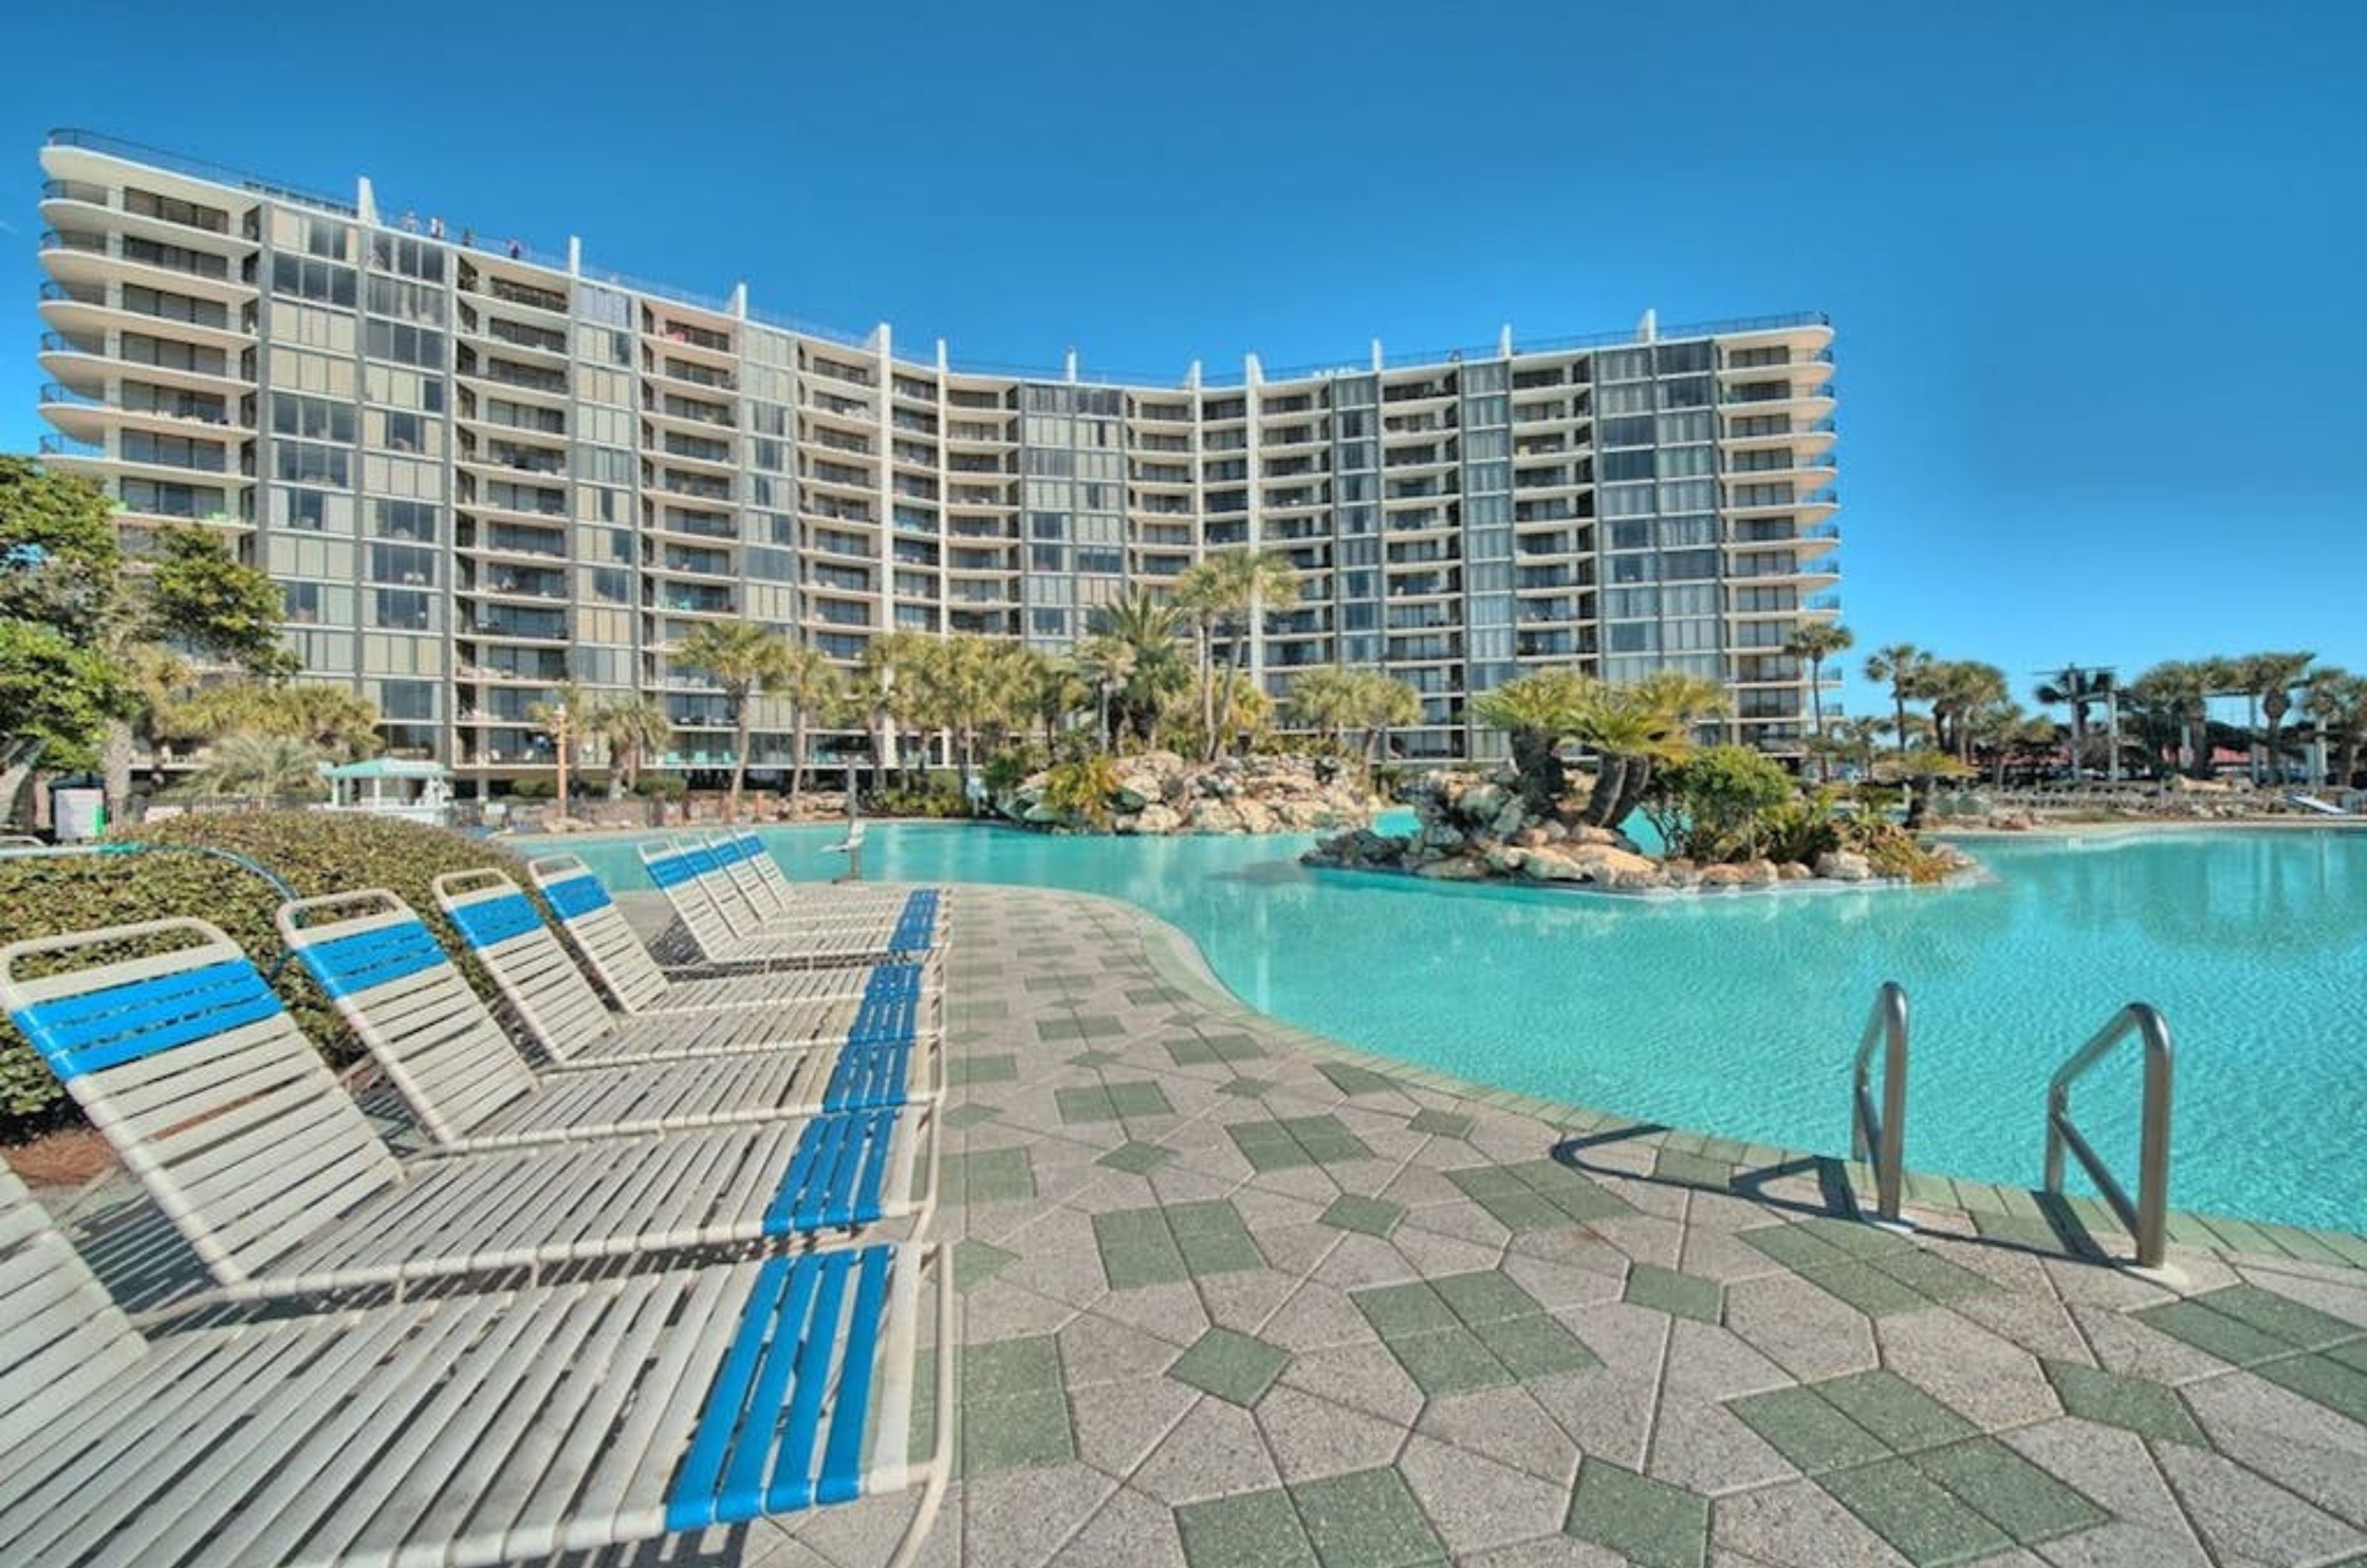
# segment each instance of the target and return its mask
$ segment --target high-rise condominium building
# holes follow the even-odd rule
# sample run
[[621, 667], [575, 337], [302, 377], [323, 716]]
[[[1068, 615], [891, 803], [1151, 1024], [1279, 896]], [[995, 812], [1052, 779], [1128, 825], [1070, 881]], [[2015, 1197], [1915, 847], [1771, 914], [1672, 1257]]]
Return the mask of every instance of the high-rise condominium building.
[[[1730, 687], [1732, 736], [1783, 753], [1802, 740], [1808, 674], [1782, 647], [1795, 627], [1837, 615], [1830, 328], [1812, 314], [1516, 345], [1313, 368], [1184, 375], [1168, 385], [966, 370], [898, 350], [885, 326], [858, 338], [773, 321], [737, 293], [712, 299], [626, 279], [485, 231], [381, 209], [366, 181], [341, 201], [75, 131], [42, 148], [44, 452], [55, 467], [96, 478], [119, 502], [127, 538], [183, 519], [221, 526], [286, 589], [288, 638], [312, 679], [348, 683], [379, 704], [391, 747], [449, 762], [463, 783], [497, 787], [550, 764], [528, 713], [558, 682], [657, 696], [678, 730], [674, 767], [719, 766], [731, 749], [723, 697], [669, 655], [703, 621], [755, 621], [850, 662], [883, 632], [976, 633], [1066, 651], [1102, 605], [1137, 585], [1159, 590], [1205, 553], [1247, 545], [1285, 551], [1302, 573], [1303, 597], [1251, 636], [1244, 663], [1275, 694], [1310, 666], [1379, 665], [1421, 691], [1423, 722], [1392, 739], [1411, 758], [1485, 754], [1498, 739], [1467, 722], [1467, 700], [1531, 668], [1574, 665], [1614, 681], [1677, 666]], [[759, 710], [758, 765], [787, 759], [786, 714]]]

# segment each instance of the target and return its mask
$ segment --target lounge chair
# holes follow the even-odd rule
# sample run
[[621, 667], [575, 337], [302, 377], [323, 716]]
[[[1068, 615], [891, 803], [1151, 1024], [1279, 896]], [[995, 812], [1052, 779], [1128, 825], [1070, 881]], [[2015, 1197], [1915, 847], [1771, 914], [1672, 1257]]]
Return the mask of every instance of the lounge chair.
[[733, 974], [668, 972], [634, 932], [608, 892], [578, 855], [564, 853], [539, 857], [528, 863], [529, 876], [558, 919], [561, 929], [615, 1004], [634, 1016], [770, 1007], [789, 1000], [859, 998], [868, 986], [867, 970], [856, 966], [774, 968]]
[[924, 1225], [935, 1201], [939, 1124], [934, 1105], [865, 1111], [702, 1133], [398, 1160], [239, 947], [209, 923], [180, 918], [13, 943], [0, 949], [0, 1004], [193, 1248], [224, 1296], [244, 1298], [302, 1294], [651, 1253], [804, 1238], [909, 1216]]
[[910, 1033], [823, 1049], [783, 1050], [649, 1065], [579, 1063], [543, 1072], [530, 1065], [417, 915], [391, 892], [379, 889], [286, 902], [277, 913], [280, 934], [361, 1038], [430, 1139], [447, 1152], [692, 1130], [896, 1106], [940, 1092], [935, 1083], [915, 1084], [915, 1077], [942, 1074], [942, 1050], [917, 1050]]
[[769, 925], [785, 926], [831, 921], [896, 921], [909, 902], [912, 890], [888, 886], [863, 884], [792, 884], [757, 834], [744, 829], [707, 834], [704, 844], [713, 854], [726, 882], [738, 890], [752, 915]]
[[933, 1018], [939, 998], [921, 964], [884, 964], [867, 970], [864, 991], [831, 998], [681, 1013], [636, 1016], [608, 1008], [525, 893], [499, 869], [440, 875], [433, 885], [437, 901], [525, 1027], [553, 1062], [564, 1066], [608, 1065], [827, 1047], [933, 1044], [938, 1031], [922, 1027], [924, 1007]]
[[891, 916], [825, 919], [797, 929], [769, 927], [738, 886], [730, 882], [718, 852], [701, 842], [643, 842], [637, 851], [652, 883], [662, 891], [703, 955], [712, 963], [852, 964], [929, 952], [935, 946], [941, 892], [930, 887], [911, 892]]
[[137, 1329], [12, 1173], [0, 1174], [0, 1560], [23, 1564], [313, 1564], [412, 1562], [475, 1565], [604, 1548], [926, 1484], [898, 1552], [910, 1551], [933, 1520], [948, 1472], [952, 1357], [938, 1354], [930, 1449], [912, 1462], [918, 1344], [926, 1313], [940, 1348], [952, 1343], [951, 1272], [943, 1247], [884, 1244], [766, 1260], [152, 1334]]

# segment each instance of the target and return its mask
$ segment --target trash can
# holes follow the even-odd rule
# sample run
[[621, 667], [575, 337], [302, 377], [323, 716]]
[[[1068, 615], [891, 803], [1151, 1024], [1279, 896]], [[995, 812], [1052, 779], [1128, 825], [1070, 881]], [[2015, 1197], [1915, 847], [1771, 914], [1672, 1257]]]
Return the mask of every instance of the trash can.
[[51, 818], [55, 840], [60, 843], [87, 841], [102, 838], [106, 828], [106, 795], [103, 787], [61, 784], [51, 789]]

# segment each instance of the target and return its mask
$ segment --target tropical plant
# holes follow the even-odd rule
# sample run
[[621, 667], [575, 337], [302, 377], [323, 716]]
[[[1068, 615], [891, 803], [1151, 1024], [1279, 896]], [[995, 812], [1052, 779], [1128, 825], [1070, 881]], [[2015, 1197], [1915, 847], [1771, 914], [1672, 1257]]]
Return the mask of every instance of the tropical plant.
[[1168, 704], [1193, 685], [1193, 671], [1180, 637], [1181, 619], [1175, 609], [1138, 589], [1095, 609], [1089, 622], [1089, 636], [1078, 649], [1079, 663], [1099, 690], [1112, 739], [1129, 733], [1145, 745], [1155, 744], [1162, 714]]
[[998, 726], [1009, 712], [1013, 691], [996, 646], [980, 636], [958, 635], [929, 641], [912, 650], [908, 660], [912, 717], [924, 728], [950, 732], [955, 739], [957, 760], [965, 796], [975, 768], [976, 744], [980, 732]]
[[1834, 754], [1847, 757], [1855, 763], [1859, 778], [1870, 777], [1874, 770], [1876, 750], [1888, 721], [1867, 716], [1839, 718], [1829, 728], [1826, 739], [1835, 749]]
[[[1852, 648], [1855, 635], [1849, 627], [1837, 622], [1808, 622], [1796, 626], [1783, 644], [1785, 654], [1806, 661], [1809, 667], [1812, 710], [1812, 738], [1824, 735], [1821, 673], [1824, 661]], [[1819, 753], [1819, 762], [1825, 777], [1829, 778], [1829, 756]]]
[[317, 681], [269, 685], [248, 677], [202, 686], [180, 695], [188, 671], [164, 649], [152, 645], [139, 650], [131, 664], [143, 689], [142, 701], [151, 739], [200, 744], [236, 731], [281, 736], [306, 740], [330, 761], [354, 761], [375, 754], [380, 744], [377, 705], [348, 687]]
[[2311, 652], [2268, 652], [2249, 655], [2237, 661], [2241, 682], [2248, 694], [2256, 697], [2264, 725], [2261, 737], [2268, 769], [2275, 782], [2282, 783], [2287, 775], [2281, 740], [2285, 718], [2294, 706], [2293, 691], [2307, 681], [2309, 669], [2316, 656]]
[[1580, 741], [1599, 755], [1599, 772], [1580, 818], [1585, 823], [1614, 829], [1636, 809], [1650, 787], [1656, 768], [1683, 760], [1693, 751], [1693, 732], [1725, 706], [1724, 691], [1713, 682], [1670, 670], [1661, 670], [1631, 685], [1602, 687], [1577, 731]]
[[621, 692], [593, 705], [585, 722], [585, 733], [597, 737], [606, 750], [609, 764], [607, 793], [613, 800], [637, 789], [641, 782], [641, 767], [648, 758], [662, 756], [673, 743], [674, 728], [663, 705], [654, 698]]
[[816, 719], [832, 712], [842, 699], [845, 681], [840, 670], [817, 649], [804, 645], [788, 645], [781, 654], [773, 694], [787, 705], [790, 716], [791, 739], [788, 803], [793, 817], [798, 809], [807, 778], [810, 727]]
[[258, 804], [288, 800], [318, 798], [325, 793], [320, 751], [306, 741], [287, 736], [240, 732], [222, 737], [207, 749], [204, 764], [186, 780], [182, 787], [190, 795], [211, 797], [243, 797]]
[[2320, 738], [2337, 758], [2330, 773], [2338, 789], [2351, 788], [2357, 780], [2362, 746], [2367, 746], [2367, 677], [2330, 667], [2324, 667], [2313, 672], [2304, 694], [2304, 710], [2317, 727]]
[[1213, 638], [1219, 630], [1229, 631], [1226, 668], [1229, 675], [1240, 671], [1244, 646], [1257, 633], [1266, 614], [1274, 606], [1296, 602], [1300, 576], [1286, 554], [1277, 550], [1239, 547], [1212, 553], [1185, 571], [1176, 581], [1172, 603], [1192, 620], [1199, 635], [1203, 671], [1203, 727], [1207, 760], [1215, 757], [1219, 740], [1232, 729], [1228, 705], [1240, 687], [1231, 679], [1217, 680], [1213, 677]]
[[778, 634], [744, 621], [741, 623], [702, 623], [693, 628], [674, 650], [673, 666], [707, 676], [722, 693], [734, 728], [734, 759], [726, 810], [732, 820], [739, 817], [751, 746], [752, 714], [749, 702], [752, 694], [774, 689], [780, 682], [787, 643]]
[[1094, 753], [1055, 764], [1047, 773], [1042, 804], [1067, 818], [1082, 820], [1096, 828], [1107, 827], [1111, 805], [1118, 792], [1120, 777], [1116, 761], [1105, 753]]
[[1915, 681], [1916, 691], [1931, 703], [1935, 745], [1968, 763], [1971, 760], [1974, 716], [1984, 707], [2010, 701], [2006, 671], [1994, 665], [1979, 661], [1931, 660], [1925, 664]]
[[1945, 750], [1920, 746], [1902, 750], [1878, 761], [1874, 774], [1883, 781], [1898, 784], [1907, 789], [1907, 825], [1910, 829], [1921, 826], [1940, 783], [1974, 776], [1974, 769]]
[[1920, 681], [1931, 657], [1912, 643], [1899, 642], [1877, 649], [1864, 660], [1863, 672], [1865, 679], [1879, 685], [1887, 683], [1894, 709], [1894, 731], [1898, 750], [1905, 750], [1908, 744], [1907, 702], [1920, 695]]
[[180, 647], [201, 658], [233, 664], [252, 676], [266, 680], [283, 679], [300, 669], [297, 660], [280, 645], [278, 630], [285, 606], [283, 592], [268, 573], [239, 561], [219, 530], [188, 525], [163, 529], [156, 534], [156, 551], [139, 612], [146, 637]]
[[2123, 694], [2143, 714], [2176, 739], [2177, 767], [2207, 773], [2211, 751], [2208, 701], [2227, 684], [2227, 671], [2210, 661], [2168, 660], [2150, 667], [2127, 684]]
[[[1095, 700], [1095, 690], [1086, 680], [1076, 659], [1023, 649], [1018, 665], [1018, 711], [1041, 727], [1043, 741], [1047, 753], [1053, 748], [1055, 733], [1070, 716]], [[1106, 737], [1106, 720], [1104, 716], [1101, 730]]]
[[1586, 726], [1603, 693], [1600, 682], [1574, 669], [1551, 669], [1520, 676], [1474, 698], [1469, 710], [1476, 720], [1506, 732], [1520, 792], [1534, 815], [1549, 813], [1568, 789], [1567, 771], [1558, 753], [1561, 744]]
[[2115, 675], [2110, 671], [2067, 666], [2040, 684], [2033, 694], [2041, 705], [2067, 706], [2070, 715], [2069, 747], [2074, 776], [2087, 764], [2089, 735], [2089, 709], [2100, 704], [2116, 707], [2118, 687]]
[[1648, 789], [1641, 807], [1667, 844], [1688, 858], [1707, 862], [1750, 860], [1763, 855], [1769, 833], [1768, 813], [1795, 797], [1795, 784], [1780, 764], [1754, 748], [1718, 744], [1703, 749], [1661, 769]]

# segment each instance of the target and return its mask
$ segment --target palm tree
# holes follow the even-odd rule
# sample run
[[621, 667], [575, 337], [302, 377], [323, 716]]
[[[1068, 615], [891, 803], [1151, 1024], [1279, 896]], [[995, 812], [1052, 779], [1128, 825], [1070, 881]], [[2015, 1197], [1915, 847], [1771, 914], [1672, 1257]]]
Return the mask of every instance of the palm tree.
[[2153, 665], [2127, 684], [2124, 694], [2143, 711], [2158, 718], [2166, 729], [2177, 738], [2178, 767], [2207, 773], [2210, 751], [2208, 700], [2225, 682], [2225, 672], [2207, 661], [2170, 660]]
[[[1229, 728], [1229, 708], [1236, 687], [1229, 676], [1241, 668], [1243, 647], [1261, 628], [1268, 605], [1296, 601], [1300, 577], [1286, 553], [1241, 546], [1213, 553], [1178, 579], [1174, 602], [1202, 627], [1202, 646], [1207, 649], [1219, 624], [1239, 624], [1229, 643], [1226, 665], [1229, 678], [1217, 683], [1204, 679], [1203, 723], [1206, 737], [1206, 759], [1217, 756], [1218, 736]], [[1204, 670], [1213, 656], [1204, 653]]]
[[1894, 707], [1898, 750], [1906, 750], [1908, 732], [1906, 704], [1910, 698], [1920, 696], [1919, 682], [1931, 657], [1914, 644], [1901, 642], [1876, 649], [1866, 660], [1863, 670], [1866, 680], [1878, 684], [1888, 682]]
[[1574, 669], [1552, 669], [1525, 674], [1477, 696], [1468, 709], [1477, 721], [1506, 731], [1521, 793], [1535, 814], [1548, 813], [1567, 789], [1567, 771], [1559, 757], [1560, 744], [1585, 726], [1602, 691], [1600, 682]]
[[2336, 789], [2350, 789], [2356, 779], [2362, 744], [2367, 744], [2367, 677], [2327, 666], [2313, 672], [2304, 696], [2304, 709], [2317, 726], [2321, 740], [2332, 743], [2339, 760], [2333, 771], [2333, 783]]
[[1641, 684], [1603, 689], [1588, 709], [1577, 732], [1580, 742], [1598, 753], [1600, 764], [1595, 784], [1580, 816], [1582, 822], [1615, 830], [1643, 798], [1659, 766], [1682, 760], [1693, 751], [1693, 719], [1683, 711], [1654, 700]]
[[840, 697], [844, 683], [842, 672], [817, 649], [802, 645], [789, 645], [782, 654], [773, 694], [788, 704], [791, 722], [791, 746], [788, 807], [793, 818], [799, 808], [807, 771], [810, 728], [816, 716], [830, 712]]
[[[1102, 745], [1115, 750], [1117, 746], [1118, 699], [1132, 681], [1137, 660], [1136, 648], [1117, 636], [1101, 634], [1087, 637], [1077, 644], [1074, 660], [1084, 682], [1092, 688], [1096, 705], [1096, 731]], [[1046, 724], [1048, 752], [1051, 744], [1049, 721]]]
[[1294, 721], [1314, 731], [1337, 750], [1345, 750], [1345, 733], [1353, 718], [1357, 674], [1342, 664], [1308, 669], [1296, 677], [1285, 694], [1285, 706]]
[[1888, 721], [1868, 716], [1838, 718], [1831, 728], [1829, 739], [1840, 753], [1850, 757], [1856, 761], [1861, 778], [1871, 776], [1873, 770], [1875, 751]]
[[1927, 663], [1917, 680], [1918, 691], [1931, 702], [1935, 740], [1941, 749], [1954, 753], [1960, 761], [1970, 762], [1972, 737], [1970, 719], [1983, 706], [2010, 701], [2008, 677], [1998, 666], [1973, 660], [1934, 660]]
[[644, 758], [663, 754], [674, 738], [674, 728], [663, 705], [654, 698], [621, 692], [592, 707], [584, 731], [600, 739], [609, 756], [608, 795], [612, 799], [623, 796], [638, 781]]
[[676, 668], [706, 675], [723, 693], [734, 728], [734, 761], [726, 809], [730, 819], [738, 819], [751, 747], [752, 715], [749, 699], [756, 691], [770, 691], [778, 684], [787, 641], [778, 634], [750, 623], [700, 623], [676, 646], [672, 661]]
[[1221, 557], [1212, 556], [1193, 565], [1176, 577], [1168, 602], [1192, 627], [1195, 648], [1195, 661], [1201, 701], [1201, 727], [1212, 748], [1217, 730], [1214, 670], [1214, 641], [1217, 626], [1233, 609], [1233, 590]]
[[[1057, 729], [1069, 716], [1094, 697], [1076, 659], [1023, 650], [1014, 674], [1018, 684], [1017, 710], [1042, 726], [1047, 759], [1052, 751]], [[1104, 708], [1101, 732], [1106, 743], [1106, 712]]]
[[[1191, 664], [1182, 649], [1179, 612], [1138, 590], [1096, 608], [1089, 623], [1089, 643], [1094, 646], [1097, 658], [1111, 653], [1110, 643], [1121, 644], [1127, 651], [1124, 678], [1108, 688], [1113, 728], [1129, 732], [1147, 744], [1156, 740], [1161, 716], [1167, 704], [1192, 685]], [[1115, 673], [1115, 664], [1104, 666], [1104, 673]]]
[[240, 796], [265, 803], [289, 798], [314, 798], [323, 793], [320, 752], [307, 742], [289, 736], [239, 732], [222, 737], [209, 749], [205, 766], [188, 777], [185, 786], [193, 794], [215, 797]]
[[1004, 688], [998, 676], [995, 645], [978, 636], [958, 635], [929, 641], [913, 649], [908, 659], [913, 717], [926, 728], [948, 731], [954, 736], [965, 794], [973, 770], [976, 738], [980, 730], [996, 722]]
[[1368, 785], [1388, 728], [1419, 723], [1423, 711], [1418, 689], [1375, 668], [1352, 671], [1352, 697], [1349, 705], [1349, 724], [1365, 731], [1362, 750], [1365, 780]]
[[2293, 688], [2305, 682], [2316, 655], [2311, 652], [2271, 652], [2249, 655], [2241, 661], [2247, 690], [2256, 694], [2265, 724], [2263, 741], [2268, 765], [2275, 782], [2282, 784], [2287, 775], [2280, 744], [2284, 718], [2293, 706]]
[[[1827, 659], [1845, 652], [1854, 645], [1854, 634], [1846, 626], [1837, 622], [1808, 622], [1796, 626], [1783, 645], [1784, 653], [1795, 659], [1805, 660], [1810, 667], [1813, 723], [1812, 735], [1822, 736], [1824, 725], [1821, 694], [1821, 669]], [[1819, 753], [1820, 768], [1824, 778], [1829, 779], [1829, 760]]]
[[571, 680], [553, 686], [550, 699], [530, 704], [527, 716], [536, 729], [552, 742], [557, 769], [556, 794], [561, 818], [567, 811], [571, 771], [575, 758], [576, 747], [587, 730], [593, 705], [588, 701], [582, 687]]
[[[2112, 672], [2067, 665], [2037, 687], [2033, 694], [2042, 705], [2068, 706], [2070, 716], [2070, 760], [2075, 781], [2085, 764], [2088, 733], [2088, 709], [2101, 701], [2117, 706], [2117, 685]], [[2117, 757], [2111, 759], [2111, 770], [2117, 773]]]

